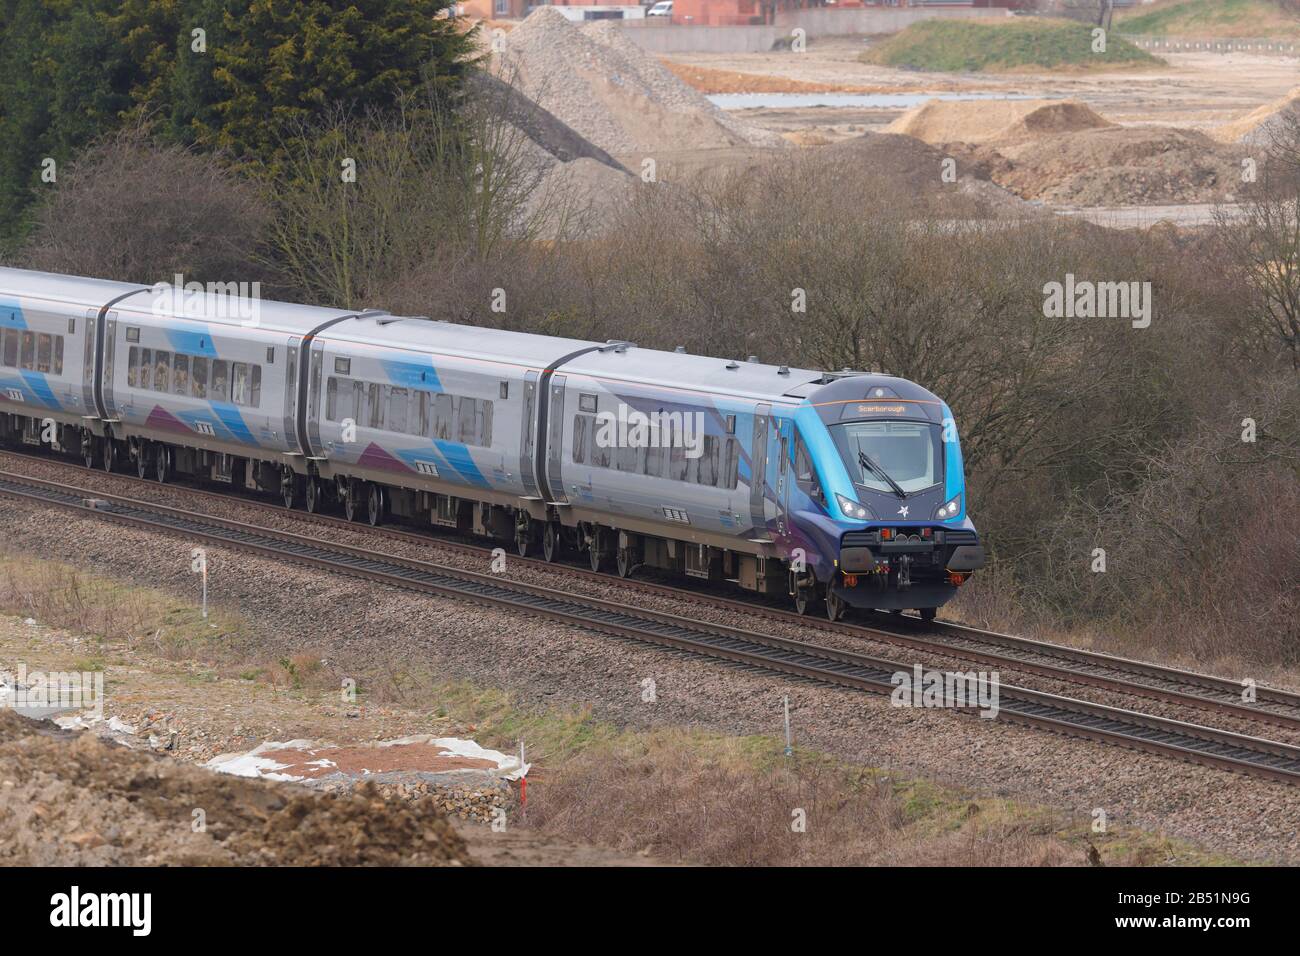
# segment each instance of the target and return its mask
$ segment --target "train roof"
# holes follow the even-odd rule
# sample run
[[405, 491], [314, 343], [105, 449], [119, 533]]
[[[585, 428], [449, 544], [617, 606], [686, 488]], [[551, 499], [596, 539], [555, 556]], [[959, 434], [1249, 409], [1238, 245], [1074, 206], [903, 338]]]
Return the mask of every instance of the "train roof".
[[[895, 385], [897, 396], [934, 399], [932, 394], [905, 380], [861, 373], [830, 373], [739, 359], [729, 359], [636, 347], [630, 343], [606, 343], [459, 324], [374, 311], [360, 313], [259, 299], [256, 325], [261, 330], [301, 336], [334, 319], [346, 319], [320, 333], [319, 341], [449, 355], [505, 366], [544, 368], [572, 355], [560, 368], [560, 374], [584, 375], [614, 383], [641, 384], [781, 404], [865, 398], [865, 388], [878, 384]], [[126, 293], [138, 292], [115, 307], [125, 314], [153, 312], [152, 286], [0, 267], [0, 294], [94, 309]], [[247, 321], [230, 315], [230, 296], [204, 293], [187, 298], [184, 319], [219, 325], [247, 325]]]

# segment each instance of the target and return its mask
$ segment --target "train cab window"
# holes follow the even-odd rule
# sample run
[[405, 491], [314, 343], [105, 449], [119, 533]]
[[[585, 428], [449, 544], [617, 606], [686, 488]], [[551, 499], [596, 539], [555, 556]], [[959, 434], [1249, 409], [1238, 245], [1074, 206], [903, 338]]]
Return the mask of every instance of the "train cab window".
[[185, 395], [189, 393], [189, 357], [181, 354], [176, 354], [173, 367], [173, 390], [175, 395]]
[[228, 402], [230, 398], [229, 363], [224, 360], [211, 360], [211, 373], [209, 393], [209, 400], [217, 402]]
[[28, 370], [34, 370], [35, 364], [36, 337], [34, 332], [24, 330], [21, 334], [21, 368]]
[[170, 388], [171, 352], [159, 350], [155, 352], [155, 360], [153, 385], [154, 391], [167, 392]]
[[7, 329], [3, 331], [3, 356], [2, 360], [5, 367], [16, 367], [18, 363], [19, 347], [19, 334], [17, 330]]
[[201, 399], [206, 399], [208, 392], [208, 359], [201, 357], [193, 357], [190, 378], [191, 392], [192, 396]]
[[47, 374], [51, 372], [52, 366], [52, 337], [48, 334], [42, 333], [38, 335], [37, 348], [36, 371]]
[[151, 388], [153, 355], [151, 349], [141, 349], [140, 354], [138, 376], [137, 384], [139, 388], [146, 389]]
[[60, 376], [63, 374], [64, 362], [64, 336], [54, 336], [53, 375]]
[[824, 496], [816, 475], [810, 456], [800, 435], [796, 435], [794, 465], [795, 477], [798, 484], [813, 497], [822, 500]]

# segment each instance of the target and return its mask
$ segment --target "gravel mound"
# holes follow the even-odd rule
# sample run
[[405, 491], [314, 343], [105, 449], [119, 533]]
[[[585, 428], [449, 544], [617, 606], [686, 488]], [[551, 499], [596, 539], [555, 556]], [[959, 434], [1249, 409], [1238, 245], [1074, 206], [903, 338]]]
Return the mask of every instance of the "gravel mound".
[[886, 132], [908, 135], [932, 144], [959, 142], [976, 143], [1017, 140], [1042, 135], [1114, 126], [1086, 105], [1073, 100], [1061, 101], [1057, 100], [951, 101], [933, 99], [909, 111], [886, 128]]
[[607, 232], [615, 221], [618, 210], [629, 201], [638, 181], [634, 176], [588, 158], [583, 158], [565, 163], [553, 163], [544, 173], [529, 197], [522, 215], [538, 230], [538, 238], [545, 240], [599, 236]]
[[[104, 741], [90, 732], [75, 734], [0, 709], [0, 864], [29, 866], [142, 865], [464, 865], [471, 862], [463, 841], [432, 803], [384, 799], [369, 783], [352, 792], [326, 795], [287, 785], [227, 776]], [[195, 810], [201, 810], [204, 830], [194, 833]]]
[[1253, 145], [1270, 145], [1289, 123], [1300, 125], [1300, 85], [1278, 100], [1260, 107], [1240, 119], [1212, 130], [1209, 135], [1219, 142]]
[[618, 27], [600, 22], [578, 26], [550, 7], [541, 7], [508, 34], [497, 66], [503, 75], [514, 75], [522, 92], [598, 148], [612, 154], [631, 154], [673, 149], [701, 149], [748, 145], [781, 146], [784, 142], [774, 133], [756, 129], [725, 114], [624, 36]]

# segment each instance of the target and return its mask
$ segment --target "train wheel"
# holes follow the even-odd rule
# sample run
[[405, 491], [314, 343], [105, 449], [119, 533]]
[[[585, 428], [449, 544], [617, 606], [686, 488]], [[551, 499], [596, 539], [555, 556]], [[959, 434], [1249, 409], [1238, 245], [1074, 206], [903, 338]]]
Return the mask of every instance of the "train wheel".
[[384, 493], [381, 485], [370, 482], [367, 500], [367, 516], [370, 526], [378, 526], [383, 523], [384, 511]]
[[88, 432], [83, 433], [81, 449], [83, 464], [89, 469], [94, 469], [96, 462], [96, 439], [94, 435]]
[[593, 572], [600, 572], [604, 563], [603, 534], [599, 528], [593, 528], [588, 541], [590, 567]]
[[142, 480], [146, 479], [149, 473], [149, 466], [148, 445], [142, 442], [137, 446], [136, 459], [136, 465], [137, 477]]
[[824, 603], [827, 617], [832, 622], [841, 620], [844, 615], [847, 606], [843, 597], [832, 588], [828, 588]]
[[544, 559], [548, 562], [554, 562], [559, 555], [561, 547], [559, 524], [552, 522], [548, 522], [543, 535], [542, 546]]
[[344, 489], [343, 500], [345, 517], [350, 522], [358, 520], [359, 510], [357, 499], [360, 493], [360, 483], [352, 479], [348, 479]]
[[320, 480], [314, 476], [308, 476], [305, 481], [305, 499], [306, 509], [309, 513], [316, 514], [320, 512], [322, 504], [322, 490]]
[[156, 448], [153, 462], [154, 468], [154, 478], [159, 483], [167, 483], [171, 473], [171, 451], [165, 444], [159, 444]]
[[517, 553], [520, 557], [527, 557], [532, 549], [534, 542], [534, 534], [531, 520], [521, 516], [523, 523], [516, 522], [515, 542]]
[[629, 578], [636, 566], [631, 548], [619, 548], [616, 553], [616, 567], [617, 573], [620, 578]]
[[283, 502], [286, 508], [292, 509], [295, 505], [297, 494], [297, 481], [295, 473], [290, 468], [286, 467], [282, 470], [281, 490]]
[[118, 454], [116, 444], [111, 438], [106, 438], [103, 445], [102, 460], [103, 469], [108, 473], [113, 473], [118, 462]]
[[917, 609], [922, 621], [929, 623], [935, 620], [937, 613], [937, 608], [931, 607]]
[[816, 601], [815, 594], [812, 588], [797, 588], [793, 596], [794, 609], [800, 616], [805, 616], [811, 613], [815, 608]]

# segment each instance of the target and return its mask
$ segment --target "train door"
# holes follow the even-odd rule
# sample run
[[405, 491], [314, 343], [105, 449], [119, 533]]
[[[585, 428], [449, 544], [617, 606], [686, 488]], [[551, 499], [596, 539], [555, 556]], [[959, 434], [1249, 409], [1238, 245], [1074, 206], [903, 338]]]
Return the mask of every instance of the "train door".
[[107, 416], [107, 421], [115, 421], [117, 416], [113, 384], [115, 364], [115, 343], [119, 314], [115, 311], [109, 311], [104, 324], [103, 366], [101, 383], [103, 406]]
[[313, 342], [311, 347], [310, 362], [310, 384], [306, 401], [306, 430], [311, 446], [318, 456], [322, 455], [322, 446], [319, 423], [319, 406], [320, 402], [324, 346], [318, 342]]
[[521, 481], [527, 497], [540, 498], [535, 468], [535, 439], [537, 424], [537, 394], [539, 371], [531, 370], [525, 374], [521, 419], [520, 470]]
[[547, 470], [546, 477], [552, 503], [568, 504], [563, 483], [562, 464], [562, 454], [564, 423], [565, 387], [566, 376], [555, 375], [550, 379], [549, 394], [547, 448]]
[[789, 510], [790, 488], [792, 481], [791, 450], [793, 446], [793, 422], [789, 419], [781, 420], [773, 418], [773, 427], [778, 438], [777, 483], [777, 533], [784, 536], [788, 530], [788, 522], [787, 518]]
[[766, 511], [767, 473], [769, 456], [768, 449], [770, 439], [771, 407], [768, 403], [757, 406], [753, 419], [750, 492], [750, 508], [753, 536], [756, 540], [768, 540]]
[[297, 418], [298, 390], [297, 385], [299, 354], [301, 337], [291, 337], [287, 351], [285, 367], [286, 380], [283, 404], [284, 414], [282, 426], [285, 446], [291, 449], [298, 447]]
[[95, 376], [95, 350], [97, 330], [96, 326], [98, 309], [85, 309], [84, 323], [82, 331], [84, 339], [84, 361], [82, 377], [82, 405], [86, 415], [93, 415], [95, 410], [94, 386]]

